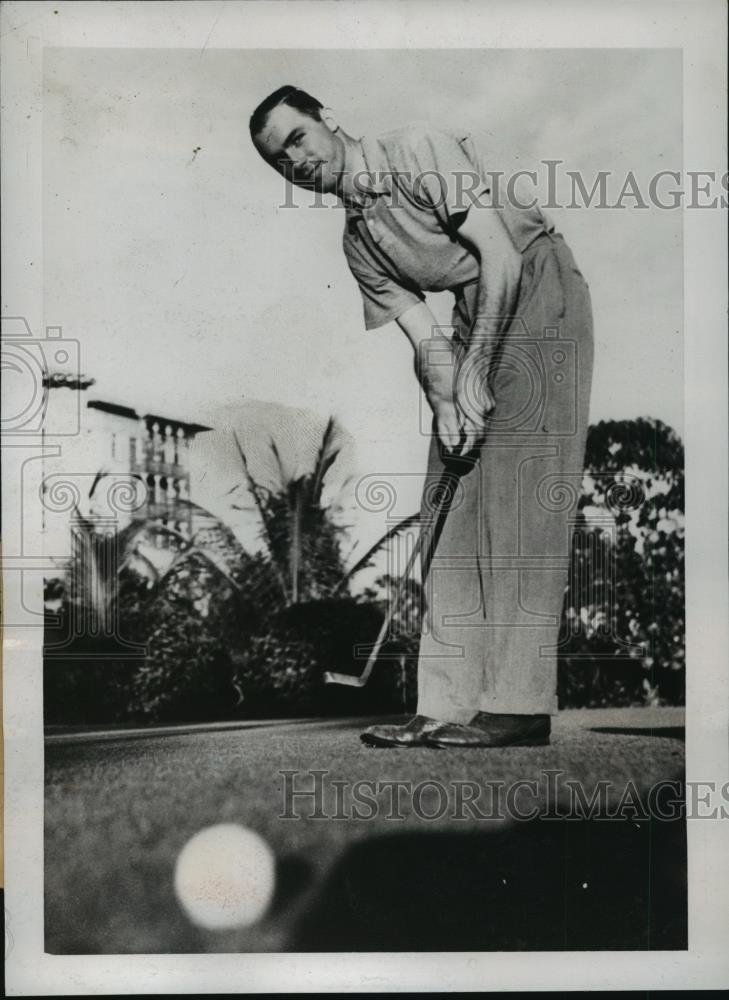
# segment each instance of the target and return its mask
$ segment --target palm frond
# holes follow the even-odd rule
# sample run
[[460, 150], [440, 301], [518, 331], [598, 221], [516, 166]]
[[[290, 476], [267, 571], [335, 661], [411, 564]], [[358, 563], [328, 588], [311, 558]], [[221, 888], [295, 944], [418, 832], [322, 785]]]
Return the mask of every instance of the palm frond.
[[299, 576], [302, 560], [302, 510], [304, 499], [301, 488], [293, 491], [290, 507], [290, 528], [289, 551], [289, 561], [291, 580], [291, 593], [292, 603], [297, 603], [299, 599]]
[[101, 479], [105, 478], [109, 473], [104, 469], [100, 469], [95, 475], [94, 479], [88, 493], [89, 500], [92, 498]]
[[336, 431], [336, 423], [333, 417], [330, 417], [323, 433], [322, 442], [315, 461], [311, 491], [313, 503], [319, 504], [323, 488], [324, 478], [340, 453], [340, 448], [333, 448]]
[[284, 489], [291, 478], [284, 466], [283, 461], [277, 446], [275, 440], [271, 439], [269, 443], [270, 448], [274, 456], [278, 468], [280, 483]]
[[361, 558], [347, 571], [336, 586], [334, 593], [338, 593], [346, 586], [353, 576], [371, 564], [373, 558], [390, 540], [409, 528], [421, 522], [420, 512], [416, 512], [399, 522], [391, 528], [373, 544]]
[[73, 534], [72, 574], [74, 598], [78, 606], [90, 612], [93, 620], [92, 629], [97, 625], [106, 631], [108, 625], [109, 609], [116, 593], [115, 582], [115, 568], [113, 564], [113, 554], [109, 551], [104, 539], [97, 535], [93, 522], [83, 515], [77, 506], [73, 506], [77, 529]]
[[148, 586], [156, 585], [159, 583], [160, 573], [158, 569], [150, 559], [142, 552], [135, 548], [130, 551], [123, 568], [134, 567], [135, 562], [143, 564], [147, 569], [150, 582]]
[[160, 587], [180, 564], [196, 556], [201, 558], [214, 568], [237, 593], [241, 594], [241, 587], [225, 567], [216, 559], [212, 553], [199, 546], [189, 545], [187, 548], [177, 554], [170, 564], [158, 578], [156, 586]]
[[273, 554], [275, 549], [275, 540], [272, 535], [270, 519], [267, 507], [261, 495], [260, 488], [250, 472], [246, 456], [236, 431], [232, 430], [233, 436], [238, 450], [249, 491], [252, 495], [262, 522], [264, 534], [277, 578], [279, 582], [285, 602], [289, 603], [289, 597], [284, 576]]

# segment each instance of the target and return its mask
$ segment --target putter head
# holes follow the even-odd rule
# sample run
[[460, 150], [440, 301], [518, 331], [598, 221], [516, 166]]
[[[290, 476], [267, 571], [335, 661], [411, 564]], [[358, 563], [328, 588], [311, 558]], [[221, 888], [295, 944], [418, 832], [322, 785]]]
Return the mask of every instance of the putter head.
[[338, 684], [346, 686], [360, 687], [364, 685], [361, 677], [354, 675], [345, 674], [329, 671], [324, 672], [324, 682], [327, 684]]

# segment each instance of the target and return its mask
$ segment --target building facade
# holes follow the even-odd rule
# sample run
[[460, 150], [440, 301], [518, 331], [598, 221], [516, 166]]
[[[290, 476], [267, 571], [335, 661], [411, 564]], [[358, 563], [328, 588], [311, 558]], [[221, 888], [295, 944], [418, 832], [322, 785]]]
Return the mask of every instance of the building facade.
[[196, 515], [190, 488], [189, 447], [195, 436], [212, 428], [159, 413], [142, 413], [116, 402], [87, 396], [93, 381], [82, 376], [48, 375], [43, 382], [47, 395], [43, 426], [43, 466], [41, 491], [44, 552], [60, 570], [71, 557], [74, 522], [82, 518], [102, 533], [120, 530], [134, 519], [143, 519], [162, 528], [149, 534], [158, 548], [174, 547], [194, 534]]

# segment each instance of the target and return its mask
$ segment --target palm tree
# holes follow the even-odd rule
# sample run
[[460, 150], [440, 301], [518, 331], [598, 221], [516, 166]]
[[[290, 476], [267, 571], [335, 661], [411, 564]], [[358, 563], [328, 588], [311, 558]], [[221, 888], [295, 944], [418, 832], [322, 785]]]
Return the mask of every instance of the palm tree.
[[[196, 712], [219, 714], [246, 711], [305, 709], [315, 704], [323, 670], [348, 664], [355, 646], [370, 643], [382, 620], [382, 601], [371, 591], [353, 598], [349, 586], [354, 576], [371, 563], [381, 549], [418, 520], [415, 514], [388, 532], [347, 570], [341, 544], [347, 529], [336, 520], [337, 498], [327, 500], [326, 479], [340, 452], [338, 427], [328, 420], [311, 469], [303, 474], [288, 474], [276, 441], [269, 443], [278, 478], [267, 487], [252, 476], [246, 454], [235, 436], [247, 487], [260, 518], [265, 551], [251, 555], [244, 550], [228, 526], [194, 503], [177, 500], [198, 526], [191, 538], [141, 511], [126, 527], [103, 534], [94, 520], [75, 508], [72, 557], [65, 604], [74, 621], [69, 656], [101, 657], [113, 652], [108, 642], [134, 645], [144, 660], [129, 673], [115, 710], [121, 719], [128, 710], [150, 718], [171, 718]], [[91, 703], [104, 696], [108, 675], [83, 672]], [[171, 505], [168, 521], [190, 521]], [[106, 472], [100, 470], [89, 493], [90, 500]], [[393, 593], [390, 580], [381, 583]]]
[[334, 503], [324, 504], [323, 495], [326, 476], [339, 455], [338, 430], [335, 420], [331, 417], [325, 426], [313, 468], [303, 475], [293, 476], [288, 474], [275, 441], [271, 441], [270, 446], [279, 474], [278, 489], [269, 489], [252, 476], [248, 460], [237, 434], [233, 431], [247, 486], [259, 515], [267, 553], [278, 579], [284, 604], [289, 606], [307, 602], [329, 600], [348, 594], [349, 584], [355, 575], [369, 566], [380, 551], [401, 533], [420, 522], [420, 513], [410, 515], [384, 533], [350, 569], [345, 568], [340, 544], [347, 529], [335, 523], [333, 516]]
[[[222, 558], [208, 546], [199, 543], [197, 533], [189, 538], [155, 518], [137, 516], [124, 528], [111, 532], [100, 532], [94, 520], [83, 515], [75, 504], [72, 522], [72, 551], [68, 575], [68, 598], [76, 616], [76, 634], [111, 636], [116, 633], [118, 605], [121, 581], [125, 572], [130, 570], [146, 581], [150, 599], [183, 562], [197, 558], [213, 567], [234, 591], [240, 591], [240, 586]], [[162, 568], [145, 553], [145, 543], [153, 542], [155, 537], [164, 536], [171, 555]], [[183, 498], [175, 502], [201, 515], [208, 522], [212, 521], [226, 537], [228, 546], [236, 544], [232, 532], [204, 509]], [[104, 470], [96, 474], [88, 495], [92, 499], [100, 481], [108, 474]], [[175, 519], [175, 510], [170, 508], [171, 519]]]

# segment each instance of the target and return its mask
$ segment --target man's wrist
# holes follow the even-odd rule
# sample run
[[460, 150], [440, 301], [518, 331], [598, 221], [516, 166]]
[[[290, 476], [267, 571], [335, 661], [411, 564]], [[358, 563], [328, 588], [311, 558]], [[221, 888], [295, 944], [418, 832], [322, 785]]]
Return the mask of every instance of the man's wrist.
[[[420, 349], [418, 359], [417, 372], [420, 383], [432, 408], [437, 404], [451, 402], [453, 398], [455, 373], [455, 355], [449, 342], [444, 340], [443, 349], [436, 352]], [[450, 351], [450, 359], [444, 356]]]
[[[429, 404], [434, 411], [440, 406], [452, 404], [454, 397], [454, 377], [452, 372], [447, 378], [444, 378], [442, 370], [438, 370], [437, 377], [430, 378], [426, 374], [421, 379], [421, 384]], [[431, 374], [435, 374], [431, 369]]]
[[476, 356], [483, 364], [496, 353], [501, 339], [500, 322], [492, 318], [483, 318], [477, 317], [471, 327], [468, 341], [463, 359], [463, 363], [471, 363]]

